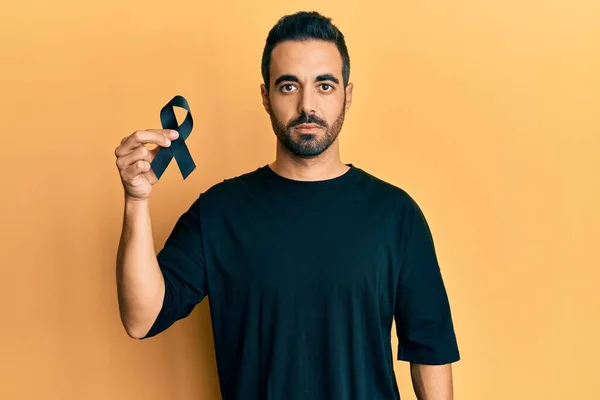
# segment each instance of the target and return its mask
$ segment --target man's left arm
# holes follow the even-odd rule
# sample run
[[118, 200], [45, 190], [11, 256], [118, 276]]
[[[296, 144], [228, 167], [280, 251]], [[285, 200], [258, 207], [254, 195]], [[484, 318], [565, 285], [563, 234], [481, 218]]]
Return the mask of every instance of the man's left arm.
[[395, 315], [397, 334], [399, 341], [397, 359], [410, 362], [411, 378], [417, 400], [453, 400], [453, 391], [452, 364], [460, 359], [460, 355], [456, 338], [449, 301], [436, 253], [432, 235], [424, 215], [416, 202], [411, 201], [406, 208], [403, 220], [403, 239], [401, 245], [401, 264], [396, 294]]
[[411, 363], [410, 366], [411, 379], [415, 394], [418, 400], [453, 400], [453, 391], [452, 364], [434, 365]]

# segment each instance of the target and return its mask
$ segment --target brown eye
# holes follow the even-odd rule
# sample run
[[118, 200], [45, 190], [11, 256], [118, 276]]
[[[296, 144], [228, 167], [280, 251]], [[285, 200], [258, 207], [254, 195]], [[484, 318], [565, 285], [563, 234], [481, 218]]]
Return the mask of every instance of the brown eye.
[[328, 92], [334, 89], [333, 88], [331, 85], [327, 84], [322, 84], [321, 87], [324, 91]]
[[[284, 84], [286, 85], [282, 85], [281, 88], [284, 92], [288, 92], [293, 90], [294, 86], [291, 84]], [[287, 89], [289, 90], [286, 90]]]

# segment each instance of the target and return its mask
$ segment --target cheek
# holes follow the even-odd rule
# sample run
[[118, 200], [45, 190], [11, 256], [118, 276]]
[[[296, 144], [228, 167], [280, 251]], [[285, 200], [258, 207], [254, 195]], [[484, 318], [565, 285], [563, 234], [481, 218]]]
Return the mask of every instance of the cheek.
[[338, 107], [338, 103], [336, 103], [335, 106], [331, 105], [332, 106], [328, 106], [326, 110], [324, 110], [324, 115], [323, 117], [330, 125], [335, 122], [335, 121], [340, 115], [343, 110], [343, 108], [342, 110], [343, 104]]
[[271, 114], [280, 121], [284, 121], [286, 123], [295, 118], [295, 108], [291, 105], [284, 102], [275, 102], [271, 104]]

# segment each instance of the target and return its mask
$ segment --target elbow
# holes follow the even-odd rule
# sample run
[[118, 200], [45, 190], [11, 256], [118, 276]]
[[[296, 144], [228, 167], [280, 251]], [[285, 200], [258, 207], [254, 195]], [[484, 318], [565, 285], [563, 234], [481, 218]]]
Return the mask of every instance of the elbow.
[[149, 305], [135, 307], [127, 306], [122, 303], [120, 304], [119, 311], [121, 323], [126, 333], [130, 338], [139, 340], [147, 337], [158, 317], [162, 303], [161, 301], [155, 301], [153, 306], [147, 306]]
[[147, 331], [144, 331], [130, 327], [125, 326], [125, 330], [128, 336], [133, 339], [140, 340], [146, 337]]
[[142, 302], [138, 301], [135, 306], [129, 305], [125, 305], [125, 303], [120, 303], [120, 318], [125, 331], [130, 338], [139, 340], [147, 338], [151, 331], [158, 318], [163, 306], [163, 302], [165, 298], [164, 294], [160, 296], [152, 296], [148, 299]]
[[131, 319], [121, 315], [121, 319], [122, 325], [126, 333], [130, 338], [139, 340], [146, 337], [150, 329], [147, 324], [143, 324], [139, 322], [133, 321]]

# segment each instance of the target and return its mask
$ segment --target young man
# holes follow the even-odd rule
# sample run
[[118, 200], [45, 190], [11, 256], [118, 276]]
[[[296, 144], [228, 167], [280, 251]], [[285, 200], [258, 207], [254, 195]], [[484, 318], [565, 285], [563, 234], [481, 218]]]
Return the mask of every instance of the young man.
[[[262, 100], [278, 139], [275, 161], [240, 176], [225, 180], [205, 191], [178, 220], [163, 249], [155, 256], [148, 207], [149, 194], [156, 178], [149, 165], [159, 147], [169, 145], [170, 130], [138, 131], [124, 139], [114, 152], [125, 191], [125, 217], [117, 264], [119, 304], [124, 327], [131, 337], [140, 339], [155, 336], [191, 313], [196, 304], [209, 297], [221, 391], [224, 400], [388, 400], [400, 398], [394, 374], [390, 331], [395, 318], [399, 343], [396, 359], [411, 362], [411, 376], [418, 399], [452, 400], [451, 363], [460, 359], [448, 300], [429, 227], [417, 203], [404, 191], [340, 160], [338, 136], [351, 103], [353, 86], [349, 81], [350, 62], [343, 35], [328, 19], [317, 13], [302, 12], [282, 18], [268, 35], [262, 62]], [[148, 152], [145, 143], [160, 145]]]

